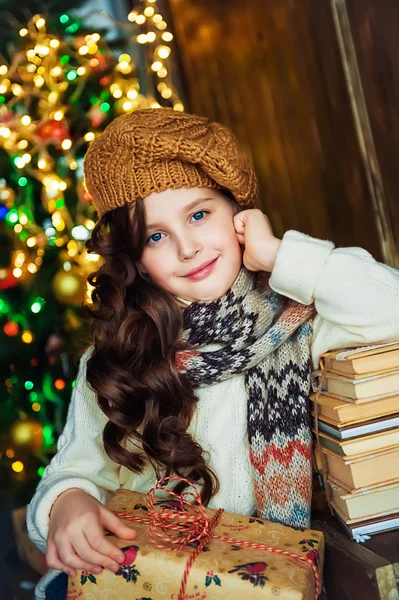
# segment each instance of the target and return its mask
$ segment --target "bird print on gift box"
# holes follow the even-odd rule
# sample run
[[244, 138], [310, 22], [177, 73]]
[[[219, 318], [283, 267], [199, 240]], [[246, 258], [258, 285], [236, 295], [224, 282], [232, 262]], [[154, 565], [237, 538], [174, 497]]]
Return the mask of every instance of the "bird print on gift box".
[[124, 561], [117, 572], [114, 574], [121, 576], [128, 582], [133, 581], [135, 584], [140, 574], [134, 563], [136, 559], [139, 550], [139, 546], [131, 545], [120, 549], [124, 552], [125, 556]]
[[263, 587], [269, 578], [264, 574], [268, 565], [264, 562], [252, 562], [241, 565], [237, 565], [232, 569], [227, 572], [232, 573], [238, 572], [236, 573], [242, 578], [240, 579], [250, 581], [254, 587], [258, 586]]

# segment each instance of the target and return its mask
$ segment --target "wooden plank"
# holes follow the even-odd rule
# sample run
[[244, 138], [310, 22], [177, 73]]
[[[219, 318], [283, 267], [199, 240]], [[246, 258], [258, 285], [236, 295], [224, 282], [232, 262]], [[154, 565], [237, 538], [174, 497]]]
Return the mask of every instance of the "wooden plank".
[[261, 207], [270, 218], [276, 235], [280, 236], [288, 229], [296, 229], [317, 237], [330, 239], [340, 246], [358, 245], [366, 248], [380, 261], [382, 255], [364, 170], [357, 139], [330, 4], [313, 0], [212, 0], [168, 0], [188, 87], [189, 110], [222, 122], [233, 129], [247, 154], [252, 158], [261, 185]]
[[399, 268], [399, 169], [399, 63], [398, 40], [399, 2], [390, 0], [360, 0], [346, 0], [347, 8], [365, 97], [382, 179], [387, 206], [389, 223], [395, 242], [396, 264]]

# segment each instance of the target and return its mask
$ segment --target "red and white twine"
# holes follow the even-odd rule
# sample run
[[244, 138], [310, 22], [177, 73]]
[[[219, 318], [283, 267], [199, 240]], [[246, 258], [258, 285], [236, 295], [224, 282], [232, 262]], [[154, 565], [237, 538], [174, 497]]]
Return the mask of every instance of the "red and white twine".
[[[320, 580], [318, 569], [311, 558], [284, 550], [256, 542], [238, 540], [233, 538], [213, 534], [213, 530], [217, 526], [224, 511], [220, 509], [216, 511], [214, 517], [210, 520], [202, 503], [200, 493], [188, 480], [175, 476], [161, 478], [146, 496], [148, 516], [142, 517], [124, 512], [114, 512], [119, 517], [127, 520], [149, 524], [150, 539], [157, 548], [174, 552], [181, 550], [188, 544], [199, 541], [198, 545], [191, 554], [187, 561], [183, 575], [177, 600], [184, 600], [187, 583], [191, 567], [206, 544], [213, 538], [234, 545], [283, 555], [292, 558], [300, 564], [310, 566], [313, 572], [315, 580], [315, 600], [319, 597], [320, 589]], [[160, 489], [173, 497], [180, 507], [176, 509], [161, 507], [156, 511], [154, 506], [155, 492]], [[190, 491], [186, 490], [180, 495], [164, 487], [169, 481], [183, 482], [189, 487]], [[177, 532], [178, 536], [165, 535], [168, 532]], [[192, 504], [188, 499], [190, 496], [197, 504]]]

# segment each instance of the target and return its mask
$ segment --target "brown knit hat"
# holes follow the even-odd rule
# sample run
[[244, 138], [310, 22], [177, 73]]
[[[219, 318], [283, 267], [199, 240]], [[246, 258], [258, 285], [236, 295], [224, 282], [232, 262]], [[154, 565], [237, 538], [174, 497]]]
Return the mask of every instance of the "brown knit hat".
[[154, 192], [159, 192], [169, 188], [176, 189], [183, 187], [205, 187], [229, 190], [241, 206], [248, 207], [253, 206], [257, 198], [258, 188], [257, 178], [251, 164], [239, 148], [237, 139], [229, 129], [217, 123], [211, 123], [207, 118], [175, 111], [171, 108], [137, 110], [116, 118], [90, 146], [84, 160], [85, 184], [100, 217], [108, 211], [134, 201], [138, 196], [143, 198]]

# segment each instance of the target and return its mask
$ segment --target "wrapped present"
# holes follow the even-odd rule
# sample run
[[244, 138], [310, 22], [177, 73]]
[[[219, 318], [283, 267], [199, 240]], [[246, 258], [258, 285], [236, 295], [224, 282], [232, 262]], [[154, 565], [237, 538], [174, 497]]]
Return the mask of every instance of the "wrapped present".
[[121, 489], [116, 491], [106, 506], [137, 531], [137, 537], [129, 544], [108, 533], [109, 539], [125, 553], [125, 561], [117, 573], [104, 569], [100, 576], [80, 570], [75, 578], [69, 578], [67, 600], [75, 600], [79, 598], [146, 600], [217, 600], [221, 599], [240, 600], [246, 599], [313, 600], [318, 597], [322, 575], [324, 551], [324, 539], [321, 532], [310, 530], [297, 530], [253, 517], [234, 514], [203, 508], [197, 490], [193, 487], [179, 496], [164, 488], [165, 481], [161, 480], [146, 496]]

